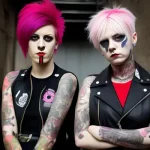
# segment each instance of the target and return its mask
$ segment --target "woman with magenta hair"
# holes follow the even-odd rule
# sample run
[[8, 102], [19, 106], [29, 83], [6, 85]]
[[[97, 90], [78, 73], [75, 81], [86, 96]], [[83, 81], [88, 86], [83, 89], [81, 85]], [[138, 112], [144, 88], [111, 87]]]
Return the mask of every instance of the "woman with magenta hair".
[[77, 146], [87, 149], [109, 149], [109, 148], [117, 150], [132, 149], [150, 149], [150, 126], [149, 128], [150, 120], [150, 74], [135, 61], [133, 55], [133, 50], [137, 42], [137, 34], [135, 28], [135, 16], [126, 8], [119, 7], [117, 8], [105, 8], [92, 17], [87, 27], [89, 34], [89, 38], [95, 47], [108, 61], [111, 64], [100, 73], [100, 74], [88, 76], [84, 81], [78, 98], [75, 117], [75, 140]]
[[73, 128], [74, 120], [74, 115], [76, 100], [78, 92], [78, 82], [76, 76], [72, 73], [62, 69], [54, 63], [53, 56], [58, 47], [58, 45], [62, 43], [62, 39], [64, 32], [64, 20], [61, 15], [61, 13], [51, 1], [47, 0], [43, 0], [45, 1], [31, 3], [24, 6], [18, 16], [17, 33], [17, 37], [25, 57], [29, 54], [32, 64], [32, 66], [28, 69], [17, 71], [13, 71], [7, 74], [4, 80], [3, 87], [2, 114], [2, 122], [3, 138], [6, 150], [51, 150], [49, 149], [58, 150], [63, 149], [73, 150], [78, 149], [75, 145]]

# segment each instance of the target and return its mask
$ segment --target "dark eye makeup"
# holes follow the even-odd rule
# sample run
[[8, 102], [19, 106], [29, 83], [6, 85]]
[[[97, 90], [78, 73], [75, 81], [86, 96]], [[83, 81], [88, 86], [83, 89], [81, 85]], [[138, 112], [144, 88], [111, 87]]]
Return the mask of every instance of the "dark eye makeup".
[[47, 42], [51, 42], [53, 39], [53, 37], [49, 35], [45, 35], [44, 38], [45, 41]]
[[115, 42], [119, 42], [123, 41], [126, 35], [122, 34], [116, 34], [112, 37], [113, 39], [113, 40], [117, 41]]
[[102, 40], [100, 43], [101, 46], [107, 50], [108, 49], [109, 41], [108, 39], [104, 39], [106, 40]]
[[[54, 38], [50, 35], [44, 35], [43, 39], [47, 42], [51, 42], [53, 39]], [[39, 38], [39, 35], [35, 34], [33, 34], [30, 38], [31, 41], [35, 41], [39, 40], [40, 36]]]
[[39, 36], [35, 34], [33, 34], [30, 38], [31, 41], [37, 41], [39, 38]]

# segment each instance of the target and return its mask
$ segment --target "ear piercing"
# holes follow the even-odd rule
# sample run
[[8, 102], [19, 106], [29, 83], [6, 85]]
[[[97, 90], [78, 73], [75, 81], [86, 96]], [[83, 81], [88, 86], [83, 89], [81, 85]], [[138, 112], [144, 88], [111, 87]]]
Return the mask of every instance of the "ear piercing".
[[133, 46], [136, 46], [136, 43], [133, 43]]

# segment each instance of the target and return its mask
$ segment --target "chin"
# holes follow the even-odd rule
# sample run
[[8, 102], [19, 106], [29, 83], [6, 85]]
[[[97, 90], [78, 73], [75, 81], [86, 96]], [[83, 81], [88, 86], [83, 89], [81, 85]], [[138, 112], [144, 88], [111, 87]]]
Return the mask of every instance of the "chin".
[[121, 65], [125, 63], [125, 60], [121, 60], [117, 59], [115, 60], [114, 60], [111, 62], [109, 62], [113, 65]]

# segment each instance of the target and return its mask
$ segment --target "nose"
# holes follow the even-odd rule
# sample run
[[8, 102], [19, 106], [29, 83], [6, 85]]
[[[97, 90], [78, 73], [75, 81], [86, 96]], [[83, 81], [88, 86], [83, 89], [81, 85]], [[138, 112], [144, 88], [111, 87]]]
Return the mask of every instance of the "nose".
[[44, 51], [45, 47], [45, 45], [44, 41], [42, 37], [41, 36], [39, 42], [38, 40], [38, 45], [37, 46], [38, 50], [43, 51]]
[[38, 50], [43, 51], [45, 48], [45, 46], [38, 46]]
[[111, 53], [115, 51], [116, 48], [109, 48], [109, 52]]
[[116, 48], [113, 41], [111, 40], [109, 40], [109, 44], [108, 51], [111, 53], [115, 51], [116, 49]]

